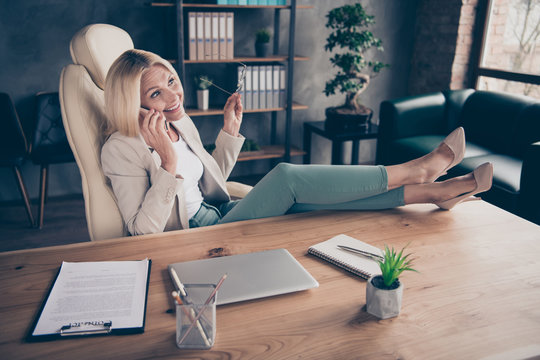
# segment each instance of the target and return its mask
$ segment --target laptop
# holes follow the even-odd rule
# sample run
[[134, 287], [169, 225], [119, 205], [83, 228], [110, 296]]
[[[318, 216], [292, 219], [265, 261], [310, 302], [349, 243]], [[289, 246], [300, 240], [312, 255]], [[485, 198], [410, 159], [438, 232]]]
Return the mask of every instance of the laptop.
[[216, 284], [224, 274], [228, 275], [218, 292], [216, 301], [217, 305], [221, 305], [305, 290], [318, 287], [318, 283], [286, 249], [277, 249], [258, 252], [176, 263], [168, 266], [174, 269], [183, 284]]

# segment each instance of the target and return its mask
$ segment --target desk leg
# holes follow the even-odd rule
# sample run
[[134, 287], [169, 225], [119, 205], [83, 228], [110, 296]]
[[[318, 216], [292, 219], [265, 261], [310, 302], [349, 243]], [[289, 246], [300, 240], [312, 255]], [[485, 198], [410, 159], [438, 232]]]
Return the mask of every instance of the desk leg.
[[359, 163], [359, 140], [353, 140], [352, 143], [352, 155], [351, 164], [354, 165], [358, 165]]
[[342, 141], [332, 140], [332, 162], [330, 162], [334, 165], [341, 165], [342, 163], [342, 155], [343, 143]]
[[305, 125], [304, 124], [303, 141], [303, 149], [305, 153], [305, 154], [303, 158], [303, 163], [306, 164], [310, 164], [311, 162], [311, 143], [312, 133], [310, 129]]

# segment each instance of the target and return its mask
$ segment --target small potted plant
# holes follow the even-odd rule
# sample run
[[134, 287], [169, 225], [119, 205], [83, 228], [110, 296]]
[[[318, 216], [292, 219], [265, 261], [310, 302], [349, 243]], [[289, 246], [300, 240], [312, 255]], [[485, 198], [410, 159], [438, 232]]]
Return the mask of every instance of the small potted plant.
[[255, 48], [256, 56], [259, 57], [267, 57], [270, 51], [270, 40], [271, 34], [269, 30], [264, 28], [257, 30], [256, 34]]
[[195, 77], [195, 83], [197, 87], [197, 105], [198, 109], [203, 110], [207, 110], [209, 106], [209, 88], [213, 83], [209, 77], [205, 75]]
[[337, 107], [330, 107], [325, 110], [327, 119], [325, 126], [327, 130], [336, 131], [356, 130], [367, 127], [374, 111], [359, 103], [360, 94], [364, 92], [370, 83], [370, 79], [377, 74], [384, 68], [390, 66], [379, 61], [368, 60], [368, 56], [372, 55], [372, 49], [383, 52], [382, 41], [374, 36], [367, 28], [374, 23], [374, 16], [367, 14], [360, 3], [335, 8], [328, 13], [326, 27], [332, 31], [327, 39], [325, 50], [331, 52], [336, 48], [345, 52], [335, 54], [330, 60], [334, 67], [339, 68], [334, 78], [326, 82], [324, 92], [326, 96], [334, 95], [337, 91], [346, 94], [345, 104]]
[[403, 285], [398, 278], [403, 271], [417, 271], [411, 267], [413, 261], [408, 257], [412, 254], [403, 255], [404, 248], [397, 254], [393, 247], [391, 250], [386, 245], [383, 256], [384, 260], [379, 262], [379, 266], [381, 270], [381, 275], [377, 275], [370, 278], [367, 283], [366, 290], [366, 308], [367, 312], [380, 318], [385, 319], [397, 316], [400, 312], [403, 293]]

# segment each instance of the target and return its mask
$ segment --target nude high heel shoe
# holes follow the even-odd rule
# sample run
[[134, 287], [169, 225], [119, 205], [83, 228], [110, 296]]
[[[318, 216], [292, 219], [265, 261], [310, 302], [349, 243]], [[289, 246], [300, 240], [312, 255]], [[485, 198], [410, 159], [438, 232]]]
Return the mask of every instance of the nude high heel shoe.
[[465, 153], [466, 143], [465, 139], [465, 135], [463, 127], [458, 127], [445, 138], [442, 142], [450, 148], [454, 155], [454, 159], [443, 171], [441, 175], [446, 175], [447, 171], [462, 161], [464, 157]]
[[435, 203], [438, 207], [445, 210], [449, 210], [458, 204], [465, 201], [476, 200], [480, 200], [480, 198], [472, 197], [476, 194], [486, 191], [490, 189], [492, 185], [493, 173], [493, 165], [489, 162], [481, 165], [476, 168], [473, 172], [473, 176], [475, 180], [476, 184], [476, 188], [472, 191], [442, 202]]

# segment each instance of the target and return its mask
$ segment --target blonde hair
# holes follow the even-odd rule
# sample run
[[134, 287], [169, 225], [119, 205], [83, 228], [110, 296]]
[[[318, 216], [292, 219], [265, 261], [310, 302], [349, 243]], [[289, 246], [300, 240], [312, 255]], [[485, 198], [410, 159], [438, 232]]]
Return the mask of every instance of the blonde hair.
[[177, 73], [170, 63], [159, 56], [153, 53], [143, 50], [134, 49], [126, 51], [114, 61], [109, 70], [106, 77], [104, 94], [105, 98], [105, 110], [107, 121], [106, 134], [109, 135], [117, 131], [123, 135], [131, 137], [138, 136], [140, 132], [139, 123], [139, 113], [141, 105], [140, 100], [140, 93], [141, 79], [143, 71], [155, 65], [161, 65], [167, 68], [175, 77], [179, 81]]

